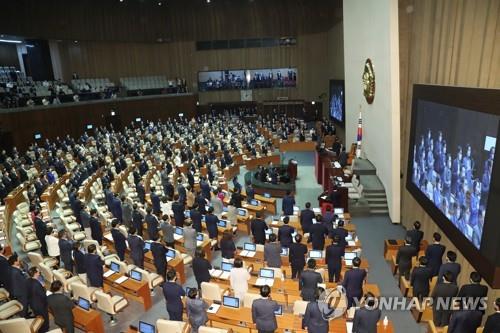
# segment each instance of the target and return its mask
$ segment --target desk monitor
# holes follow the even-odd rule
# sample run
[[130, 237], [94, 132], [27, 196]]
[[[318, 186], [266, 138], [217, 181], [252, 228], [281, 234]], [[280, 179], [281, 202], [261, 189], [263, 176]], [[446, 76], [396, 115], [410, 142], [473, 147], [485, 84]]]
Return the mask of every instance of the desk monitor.
[[352, 260], [357, 257], [357, 254], [354, 252], [345, 252], [344, 259], [347, 260]]
[[222, 262], [221, 269], [222, 270], [228, 272], [230, 272], [233, 267], [233, 264], [232, 264], [228, 262]]
[[91, 124], [87, 124], [86, 127], [87, 130], [89, 130], [93, 129], [93, 125]]
[[204, 222], [206, 221], [205, 216], [206, 215], [202, 215], [201, 221]]
[[227, 296], [223, 296], [223, 305], [229, 307], [235, 308], [239, 308], [239, 298]]
[[40, 140], [42, 137], [43, 136], [39, 133], [35, 133], [37, 134], [34, 134], [34, 139], [36, 140]]
[[176, 254], [175, 250], [171, 249], [168, 249], [167, 254], [166, 252], [166, 257], [175, 258]]
[[183, 229], [180, 227], [176, 227], [175, 229], [175, 233], [178, 235], [182, 236], [183, 234]]
[[139, 117], [135, 119], [136, 122], [140, 122], [143, 120]]
[[274, 279], [274, 270], [270, 269], [261, 268], [259, 272], [259, 277], [264, 278]]
[[139, 333], [155, 333], [156, 331], [156, 329], [154, 325], [141, 321], [139, 323]]
[[313, 259], [322, 258], [322, 251], [316, 250], [312, 250], [310, 251], [309, 252], [309, 258], [315, 258]]
[[282, 247], [281, 250], [281, 256], [288, 256], [289, 250], [288, 248], [284, 247]]
[[79, 297], [78, 302], [78, 306], [83, 309], [87, 311], [91, 310], [90, 309], [90, 304], [89, 300], [85, 299], [86, 298]]
[[226, 228], [227, 225], [227, 221], [223, 220], [219, 220], [217, 225], [222, 228]]
[[111, 262], [110, 267], [111, 270], [117, 273], [121, 272], [120, 271], [120, 267], [119, 264], [115, 262]]
[[282, 305], [279, 305], [278, 309], [274, 311], [274, 314], [277, 315], [281, 315], [283, 314], [282, 309]]
[[151, 248], [151, 242], [145, 242], [144, 246], [144, 250], [149, 251]]
[[142, 279], [142, 273], [140, 272], [135, 270], [131, 270], [130, 275], [131, 278], [137, 281], [141, 281]]
[[203, 241], [204, 239], [204, 237], [202, 233], [198, 233], [197, 236], [197, 241]]
[[244, 250], [255, 252], [256, 250], [256, 244], [250, 243], [244, 243]]
[[254, 199], [253, 198], [250, 202], [251, 205], [255, 206], [259, 206], [260, 204], [260, 202], [258, 200]]
[[271, 198], [271, 194], [267, 193], [265, 193], [262, 195], [266, 198]]
[[238, 209], [238, 215], [241, 216], [245, 216], [247, 215], [247, 211], [245, 209], [239, 208]]
[[223, 212], [227, 212], [228, 211], [228, 207], [224, 206], [223, 208]]
[[342, 208], [334, 208], [334, 214], [342, 214], [344, 213], [344, 209]]
[[189, 219], [190, 217], [190, 212], [191, 211], [187, 210], [184, 212], [185, 218]]

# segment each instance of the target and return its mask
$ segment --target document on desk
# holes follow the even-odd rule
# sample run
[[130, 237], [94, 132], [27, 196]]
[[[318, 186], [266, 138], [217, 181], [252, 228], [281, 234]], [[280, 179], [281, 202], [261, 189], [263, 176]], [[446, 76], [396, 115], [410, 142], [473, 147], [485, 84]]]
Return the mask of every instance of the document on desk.
[[197, 247], [201, 246], [203, 242], [201, 241], [197, 241]]
[[223, 270], [212, 269], [210, 270], [209, 271], [209, 272], [212, 277], [216, 277], [216, 278], [220, 277], [223, 272], [221, 271]]
[[115, 273], [114, 271], [110, 270], [107, 271], [102, 275], [107, 278], [108, 277], [109, 277]]
[[122, 276], [113, 282], [116, 282], [114, 283], [120, 284], [128, 280], [128, 277], [124, 276]]
[[216, 314], [220, 307], [220, 304], [216, 304], [214, 303], [207, 309], [207, 313]]
[[353, 322], [346, 322], [346, 327], [347, 333], [352, 333], [353, 327]]
[[356, 246], [356, 242], [352, 240], [350, 241], [348, 241], [348, 246], [352, 246], [350, 247], [355, 246]]
[[226, 272], [222, 272], [222, 273], [219, 277], [220, 279], [224, 279], [225, 280], [229, 279], [230, 272], [224, 271]]
[[341, 168], [341, 166], [339, 162], [335, 161], [334, 164], [335, 168]]
[[183, 238], [181, 235], [175, 234], [174, 235], [174, 240], [178, 241]]
[[272, 287], [274, 283], [274, 279], [262, 278], [258, 278], [256, 281], [256, 285], [259, 286], [267, 285], [271, 287]]
[[321, 209], [322, 208], [316, 207], [312, 209], [313, 211], [316, 215], [321, 214]]
[[251, 251], [247, 251], [247, 253], [246, 257], [254, 257], [256, 253], [257, 252]]
[[105, 235], [104, 233], [104, 238], [111, 242], [113, 242], [113, 239], [111, 233], [106, 233]]

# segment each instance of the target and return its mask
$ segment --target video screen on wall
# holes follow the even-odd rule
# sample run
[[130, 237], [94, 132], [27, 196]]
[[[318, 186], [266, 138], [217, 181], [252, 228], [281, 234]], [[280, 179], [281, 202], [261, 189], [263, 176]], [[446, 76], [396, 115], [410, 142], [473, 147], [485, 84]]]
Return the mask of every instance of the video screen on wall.
[[345, 105], [344, 80], [330, 80], [330, 88], [329, 109], [330, 119], [331, 119], [338, 123], [343, 124], [345, 119]]
[[202, 92], [205, 91], [230, 90], [243, 90], [252, 89], [275, 88], [281, 88], [296, 87], [297, 79], [297, 68], [269, 68], [267, 69], [256, 69], [234, 70], [202, 71], [198, 72], [198, 90]]
[[416, 187], [446, 218], [476, 249], [480, 249], [488, 204], [499, 124], [499, 117], [495, 115], [419, 99], [416, 103], [416, 109], [413, 139], [411, 166], [411, 181]]

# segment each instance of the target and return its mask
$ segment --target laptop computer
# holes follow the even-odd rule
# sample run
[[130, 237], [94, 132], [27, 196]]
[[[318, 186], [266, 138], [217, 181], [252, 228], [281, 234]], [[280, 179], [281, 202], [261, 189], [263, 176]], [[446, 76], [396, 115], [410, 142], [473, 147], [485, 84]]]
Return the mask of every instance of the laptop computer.
[[316, 259], [322, 258], [322, 251], [316, 250], [312, 250], [310, 251], [309, 252], [309, 258]]
[[168, 262], [173, 259], [175, 258], [176, 254], [176, 252], [174, 250], [170, 249], [169, 248], [166, 254], [166, 258], [167, 262]]
[[352, 266], [352, 263], [353, 259], [357, 257], [357, 254], [354, 252], [345, 252], [344, 257], [345, 265], [348, 266]]
[[260, 202], [258, 200], [254, 199], [253, 198], [250, 202], [251, 205], [255, 206], [259, 206], [260, 204]]
[[120, 268], [119, 264], [115, 262], [111, 262], [110, 267], [110, 269], [116, 273], [119, 273], [120, 272]]
[[289, 249], [285, 247], [282, 247], [281, 250], [281, 256], [288, 256], [289, 252]]
[[147, 241], [144, 243], [144, 249], [146, 252], [151, 250], [151, 242]]
[[222, 273], [219, 277], [219, 278], [224, 279], [229, 279], [230, 272], [233, 267], [233, 264], [228, 262], [222, 262], [221, 267]]
[[131, 270], [130, 275], [131, 278], [137, 281], [141, 281], [142, 279], [142, 273], [140, 272], [135, 270]]
[[262, 195], [266, 198], [271, 198], [271, 195], [269, 193], [265, 193]]
[[243, 250], [240, 254], [242, 256], [248, 257], [252, 257], [255, 256], [256, 248], [256, 244], [250, 243], [244, 243]]
[[247, 215], [247, 211], [244, 209], [240, 208], [239, 207], [237, 211], [239, 216], [243, 216], [243, 217]]
[[90, 309], [90, 304], [89, 300], [85, 299], [86, 298], [79, 297], [78, 302], [78, 306], [84, 310], [87, 311], [91, 310]]
[[156, 329], [154, 325], [141, 321], [139, 323], [139, 333], [155, 333], [156, 331]]
[[185, 213], [184, 214], [185, 218], [188, 218], [189, 220], [190, 216], [190, 212], [191, 211], [187, 210], [183, 212]]
[[227, 307], [235, 308], [239, 308], [239, 298], [235, 297], [227, 296], [223, 296], [223, 300], [222, 304]]
[[334, 208], [334, 214], [342, 214], [344, 213], [344, 209], [342, 208]]
[[283, 305], [279, 305], [279, 308], [276, 310], [274, 312], [275, 315], [281, 315], [283, 314], [282, 309], [283, 311], [282, 306]]
[[274, 270], [270, 269], [262, 268], [259, 271], [259, 276], [256, 282], [256, 286], [261, 286], [265, 285], [272, 286], [274, 283]]
[[223, 220], [219, 220], [217, 224], [219, 226], [217, 227], [226, 228], [227, 224], [227, 221]]
[[183, 229], [180, 227], [176, 227], [175, 230], [174, 235], [174, 239], [176, 240], [180, 240], [183, 236]]

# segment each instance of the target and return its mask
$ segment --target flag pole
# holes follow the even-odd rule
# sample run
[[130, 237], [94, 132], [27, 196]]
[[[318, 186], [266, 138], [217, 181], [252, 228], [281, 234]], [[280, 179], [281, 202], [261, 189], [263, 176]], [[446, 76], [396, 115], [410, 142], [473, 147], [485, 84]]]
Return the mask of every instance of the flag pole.
[[361, 157], [362, 139], [362, 131], [363, 133], [362, 126], [362, 108], [360, 104], [359, 107], [359, 116], [358, 120], [357, 137], [356, 157], [359, 158]]

